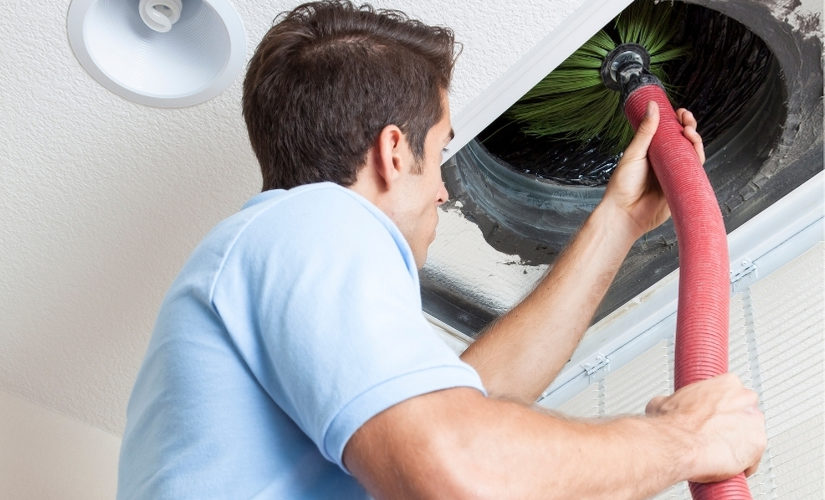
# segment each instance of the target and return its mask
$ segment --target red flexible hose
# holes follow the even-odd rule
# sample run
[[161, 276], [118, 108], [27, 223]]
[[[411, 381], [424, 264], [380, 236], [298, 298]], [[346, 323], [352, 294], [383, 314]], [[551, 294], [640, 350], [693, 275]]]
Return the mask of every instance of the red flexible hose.
[[[692, 145], [682, 134], [682, 128], [664, 91], [658, 85], [645, 85], [632, 92], [626, 101], [625, 112], [633, 128], [637, 129], [645, 115], [648, 101], [656, 101], [660, 114], [659, 126], [648, 151], [650, 162], [665, 195], [672, 214], [678, 242], [680, 271], [677, 316], [675, 367], [675, 389], [728, 371], [729, 262], [726, 233], [716, 197]], [[725, 481], [705, 484], [689, 483], [693, 499], [751, 499], [744, 473]]]

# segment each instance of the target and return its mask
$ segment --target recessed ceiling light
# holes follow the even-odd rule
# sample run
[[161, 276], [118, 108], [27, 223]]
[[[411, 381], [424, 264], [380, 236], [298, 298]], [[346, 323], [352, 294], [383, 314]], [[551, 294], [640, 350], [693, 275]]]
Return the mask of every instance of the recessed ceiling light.
[[158, 107], [183, 107], [198, 104], [218, 95], [231, 84], [243, 67], [246, 54], [245, 30], [239, 15], [227, 0], [77, 0], [73, 0], [69, 6], [67, 26], [70, 44], [78, 61], [95, 80], [114, 93], [137, 103]]

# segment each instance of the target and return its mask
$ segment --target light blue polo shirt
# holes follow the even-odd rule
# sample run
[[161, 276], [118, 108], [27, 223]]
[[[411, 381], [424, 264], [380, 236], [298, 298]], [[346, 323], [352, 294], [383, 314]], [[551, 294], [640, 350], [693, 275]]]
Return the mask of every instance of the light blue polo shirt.
[[389, 218], [357, 193], [329, 182], [258, 194], [238, 213], [219, 224], [196, 249], [167, 294], [130, 400], [119, 466], [118, 499], [366, 498], [366, 491], [343, 469], [342, 452], [352, 433], [378, 412], [406, 399], [440, 389], [465, 386], [484, 391], [478, 374], [445, 345], [422, 316], [417, 269], [407, 242]]

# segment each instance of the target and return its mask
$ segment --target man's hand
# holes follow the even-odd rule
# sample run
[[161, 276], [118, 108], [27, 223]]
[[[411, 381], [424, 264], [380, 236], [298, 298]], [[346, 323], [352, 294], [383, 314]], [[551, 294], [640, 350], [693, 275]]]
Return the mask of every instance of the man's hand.
[[[644, 233], [665, 221], [669, 215], [667, 203], [647, 160], [647, 150], [659, 123], [658, 107], [650, 102], [648, 113], [612, 177], [602, 201], [561, 256], [557, 259], [549, 273], [521, 303], [491, 325], [462, 355], [462, 359], [472, 365], [479, 373], [489, 394], [530, 404], [547, 388], [569, 358], [589, 324], [597, 307], [631, 246]], [[701, 138], [696, 132], [696, 121], [690, 112], [680, 108], [676, 113], [684, 128], [684, 135], [693, 143], [700, 160], [705, 160]]]
[[698, 451], [690, 479], [695, 482], [713, 482], [725, 479], [744, 471], [748, 476], [755, 472], [766, 445], [766, 438], [764, 416], [758, 408], [758, 399], [756, 393], [743, 387], [738, 378], [731, 374], [724, 374], [707, 380], [685, 386], [668, 397], [656, 397], [648, 403], [646, 410], [648, 416], [670, 420], [671, 425], [687, 432]]
[[[663, 193], [650, 167], [647, 156], [648, 148], [659, 124], [659, 110], [655, 102], [649, 102], [645, 118], [640, 125], [633, 140], [627, 148], [608, 185], [602, 203], [610, 206], [627, 216], [628, 227], [635, 239], [658, 226], [668, 219], [670, 212]], [[696, 129], [697, 123], [691, 112], [681, 108], [676, 111], [677, 118], [683, 126], [683, 134], [693, 144], [700, 162], [704, 163], [705, 157], [702, 140]]]

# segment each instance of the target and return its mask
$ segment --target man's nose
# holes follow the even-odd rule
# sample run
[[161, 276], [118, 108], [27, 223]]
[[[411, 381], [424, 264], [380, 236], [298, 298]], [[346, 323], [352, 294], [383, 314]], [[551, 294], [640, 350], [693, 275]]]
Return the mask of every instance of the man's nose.
[[446, 187], [444, 183], [442, 181], [441, 187], [438, 193], [437, 202], [439, 206], [448, 201], [449, 197], [449, 194]]

